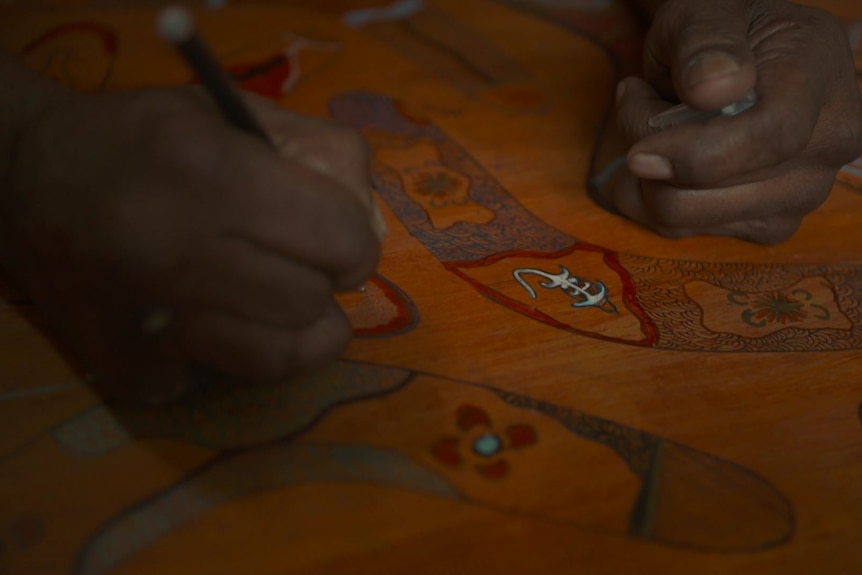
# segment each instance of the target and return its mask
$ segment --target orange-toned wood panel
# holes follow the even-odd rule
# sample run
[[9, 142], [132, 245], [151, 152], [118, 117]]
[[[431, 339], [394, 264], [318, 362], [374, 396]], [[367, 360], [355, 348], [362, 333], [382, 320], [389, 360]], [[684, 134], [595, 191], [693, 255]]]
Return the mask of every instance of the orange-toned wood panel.
[[[860, 423], [862, 332], [862, 166], [847, 166], [829, 199], [788, 243], [768, 248], [725, 238], [662, 239], [602, 209], [589, 198], [588, 187], [622, 151], [609, 113], [615, 81], [636, 69], [640, 32], [625, 7], [611, 0], [556, 2], [532, 0], [402, 2], [383, 12], [364, 0], [272, 1], [196, 10], [204, 34], [241, 85], [306, 113], [333, 117], [363, 131], [372, 149], [375, 192], [390, 228], [379, 269], [365, 293], [343, 297], [357, 336], [343, 360], [319, 372], [274, 386], [204, 389], [170, 406], [148, 408], [99, 402], [41, 331], [25, 299], [4, 288], [0, 319], [0, 573], [593, 573], [860, 573], [859, 535], [862, 531], [862, 431]], [[103, 91], [192, 82], [185, 66], [152, 32], [157, 2], [47, 0], [5, 3], [0, 10], [0, 39], [34, 66], [84, 91]], [[862, 6], [838, 1], [819, 3], [841, 16], [858, 45]]]

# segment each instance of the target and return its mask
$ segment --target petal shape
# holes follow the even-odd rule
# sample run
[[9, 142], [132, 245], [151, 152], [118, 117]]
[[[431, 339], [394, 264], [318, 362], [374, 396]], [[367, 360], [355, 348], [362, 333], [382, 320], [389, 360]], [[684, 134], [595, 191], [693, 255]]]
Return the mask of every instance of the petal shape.
[[489, 479], [501, 479], [508, 474], [509, 466], [505, 460], [499, 460], [491, 464], [476, 466], [480, 473], [480, 474]]
[[445, 465], [452, 467], [461, 465], [462, 459], [458, 451], [459, 438], [448, 436], [440, 439], [433, 445], [431, 449], [432, 453], [437, 460]]
[[458, 427], [462, 432], [466, 432], [478, 426], [491, 427], [491, 419], [485, 411], [478, 407], [468, 404], [463, 404], [458, 409], [456, 413], [456, 418]]
[[509, 440], [508, 447], [512, 449], [520, 449], [531, 446], [536, 444], [538, 440], [537, 435], [532, 426], [526, 425], [512, 425], [506, 429], [506, 434]]

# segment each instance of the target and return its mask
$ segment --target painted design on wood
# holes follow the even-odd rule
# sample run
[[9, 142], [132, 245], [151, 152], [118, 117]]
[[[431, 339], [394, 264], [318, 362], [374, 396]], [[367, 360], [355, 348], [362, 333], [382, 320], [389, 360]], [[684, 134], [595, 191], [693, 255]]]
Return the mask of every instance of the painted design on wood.
[[[659, 347], [678, 350], [705, 349], [730, 352], [755, 351], [838, 351], [862, 348], [862, 315], [860, 311], [862, 288], [862, 266], [849, 265], [724, 264], [666, 260], [620, 254], [620, 263], [632, 271], [632, 280], [640, 301], [649, 301], [651, 306], [650, 316], [660, 336]], [[801, 287], [811, 293], [813, 302], [828, 309], [831, 317], [826, 321], [811, 312], [803, 321], [784, 325], [775, 324], [756, 329], [745, 322], [739, 307], [728, 300], [728, 294], [736, 292], [746, 293], [749, 298], [778, 291], [791, 292]]]
[[230, 502], [275, 489], [282, 489], [314, 483], [338, 482], [372, 484], [398, 489], [405, 489], [458, 500], [458, 490], [437, 474], [414, 464], [411, 460], [398, 453], [363, 445], [322, 445], [281, 443], [233, 454], [204, 467], [185, 480], [150, 498], [112, 521], [83, 548], [75, 572], [79, 575], [92, 575], [110, 572], [138, 553], [145, 550], [173, 531]]
[[34, 39], [22, 49], [20, 53], [24, 61], [31, 67], [49, 76], [57, 82], [80, 91], [91, 92], [100, 92], [105, 90], [112, 75], [119, 45], [119, 41], [115, 31], [101, 23], [89, 21], [76, 21], [53, 27], [40, 36]]
[[[390, 205], [407, 229], [441, 262], [478, 261], [505, 251], [525, 250], [558, 251], [573, 246], [577, 240], [560, 231], [555, 230], [527, 211], [509, 194], [501, 190], [499, 183], [468, 154], [427, 119], [418, 117], [418, 112], [401, 102], [396, 102], [385, 96], [367, 92], [354, 92], [334, 98], [330, 104], [331, 115], [335, 118], [362, 128], [374, 152], [374, 180], [377, 193]], [[468, 204], [478, 206], [449, 217], [455, 222], [441, 228], [438, 219], [404, 189], [405, 171], [410, 168], [426, 169], [433, 168], [459, 174], [459, 178], [469, 183]], [[482, 213], [484, 217], [474, 218], [476, 212]], [[401, 112], [409, 108], [409, 115]], [[494, 215], [489, 220], [486, 213]]]
[[[40, 442], [40, 457], [66, 461], [57, 471], [101, 478], [84, 486], [92, 491], [71, 499], [86, 502], [88, 497], [110, 498], [98, 485], [114, 480], [112, 473], [130, 474], [150, 460], [127, 459], [144, 443], [150, 450], [171, 449], [166, 438], [219, 450], [171, 484], [113, 504], [126, 510], [106, 521], [80, 552], [78, 574], [106, 573], [186, 525], [227, 504], [259, 493], [310, 484], [373, 484], [403, 492], [416, 492], [551, 522], [562, 526], [628, 535], [649, 542], [721, 553], [758, 551], [787, 542], [794, 532], [794, 516], [791, 504], [774, 485], [743, 467], [665, 438], [565, 406], [483, 384], [476, 384], [393, 367], [342, 362], [319, 374], [272, 386], [219, 388], [200, 391], [168, 410], [112, 405], [96, 408], [55, 429], [52, 443]], [[55, 492], [39, 495], [59, 513], [75, 502]], [[440, 404], [439, 397], [460, 397], [463, 402], [453, 411]], [[29, 469], [39, 470], [31, 448]]]
[[629, 2], [617, 0], [495, 0], [499, 3], [542, 19], [553, 25], [561, 27], [578, 36], [588, 38], [596, 45], [604, 49], [610, 66], [614, 69], [613, 81], [608, 87], [607, 107], [600, 124], [591, 160], [587, 188], [588, 195], [601, 207], [610, 213], [621, 215], [614, 205], [606, 200], [602, 191], [619, 173], [624, 164], [628, 145], [623, 139], [617, 125], [616, 110], [613, 99], [613, 86], [624, 77], [642, 75], [643, 47], [645, 29], [639, 21]]
[[51, 436], [63, 451], [81, 457], [103, 457], [134, 442], [136, 438], [165, 437], [214, 449], [238, 449], [295, 436], [311, 426], [330, 410], [342, 403], [379, 396], [406, 384], [412, 376], [405, 370], [346, 363], [333, 366], [282, 385], [240, 386], [216, 383], [169, 405], [160, 407], [99, 405], [56, 429]]
[[837, 177], [837, 182], [853, 189], [862, 191], [862, 157], [853, 162], [844, 166], [839, 173]]
[[628, 145], [623, 140], [617, 127], [616, 110], [613, 101], [613, 86], [624, 77], [642, 75], [643, 47], [646, 31], [629, 2], [618, 0], [494, 0], [498, 3], [542, 19], [550, 24], [563, 28], [577, 36], [587, 38], [597, 46], [603, 48], [614, 71], [613, 81], [608, 90], [607, 107], [600, 124], [591, 160], [587, 188], [588, 195], [601, 207], [611, 213], [620, 215], [616, 207], [606, 200], [601, 192], [617, 175], [624, 164]]
[[[228, 64], [227, 69], [239, 86], [244, 89], [275, 100], [279, 99], [293, 91], [302, 78], [306, 78], [332, 63], [342, 48], [342, 43], [338, 42], [316, 40], [293, 33], [286, 33], [284, 39], [286, 47], [279, 53], [259, 58], [253, 61]], [[231, 60], [242, 60], [242, 51], [239, 56], [233, 56]], [[303, 65], [307, 60], [307, 65]]]
[[556, 274], [534, 269], [518, 269], [513, 271], [513, 275], [520, 285], [525, 288], [533, 299], [537, 299], [537, 294], [528, 281], [524, 279], [524, 275], [534, 275], [546, 279], [538, 285], [547, 290], [561, 289], [572, 301], [571, 306], [577, 308], [595, 307], [609, 313], [618, 313], [616, 306], [609, 298], [608, 289], [602, 281], [591, 281], [575, 276], [564, 266], [560, 266], [560, 272]]
[[834, 299], [835, 289], [821, 278], [807, 278], [788, 288], [757, 292], [752, 294], [741, 291], [732, 291], [718, 287], [706, 282], [691, 282], [686, 287], [686, 294], [703, 308], [703, 323], [713, 331], [735, 333], [751, 337], [756, 337], [777, 332], [789, 327], [808, 330], [821, 329], [850, 330], [852, 325], [836, 306]]
[[[563, 330], [608, 341], [673, 350], [737, 352], [810, 351], [846, 350], [862, 347], [862, 313], [859, 300], [862, 293], [862, 265], [800, 265], [693, 262], [645, 257], [615, 252], [579, 240], [542, 222], [516, 201], [478, 162], [430, 121], [400, 112], [406, 107], [385, 96], [368, 92], [353, 92], [334, 97], [329, 106], [333, 117], [362, 129], [374, 152], [373, 170], [376, 190], [411, 234], [448, 269], [484, 295], [521, 314]], [[573, 307], [571, 293], [561, 289], [526, 290], [515, 274], [518, 270], [564, 270], [577, 270], [578, 278], [589, 278], [593, 290], [600, 284], [612, 300], [599, 306]], [[411, 173], [433, 170], [461, 183], [467, 201], [447, 216], [444, 226], [432, 207], [413, 192], [408, 183]], [[769, 314], [755, 319], [778, 293], [802, 299], [804, 313], [794, 315], [796, 321], [769, 321]], [[738, 304], [746, 302], [756, 307], [749, 313]]]
[[580, 36], [586, 37], [607, 50], [612, 57], [619, 76], [640, 75], [644, 33], [630, 5], [623, 1], [613, 0], [494, 0], [498, 3], [521, 11], [542, 19], [554, 25], [562, 27]]
[[410, 297], [395, 284], [379, 274], [375, 274], [366, 284], [364, 293], [356, 293], [339, 297], [339, 302], [351, 321], [354, 337], [365, 338], [373, 338], [392, 337], [405, 334], [415, 329], [419, 321], [419, 311]]
[[438, 439], [431, 448], [431, 452], [438, 461], [444, 465], [455, 468], [464, 465], [474, 468], [480, 475], [490, 480], [501, 479], [507, 476], [510, 468], [505, 456], [507, 450], [520, 450], [535, 445], [538, 441], [537, 433], [532, 425], [518, 424], [508, 425], [501, 431], [495, 427], [490, 417], [482, 408], [469, 404], [463, 404], [457, 409], [456, 416], [457, 428], [461, 435], [446, 435]]
[[494, 212], [473, 199], [469, 193], [473, 184], [467, 175], [446, 166], [440, 159], [436, 148], [429, 144], [421, 144], [410, 148], [381, 150], [381, 158], [386, 164], [396, 168], [402, 189], [413, 201], [421, 206], [432, 228], [445, 231], [460, 222], [489, 223], [494, 217]]
[[347, 25], [353, 27], [363, 27], [373, 23], [386, 22], [392, 22], [406, 19], [426, 8], [426, 3], [422, 0], [399, 0], [387, 6], [379, 7], [359, 8], [345, 12], [341, 20]]
[[[331, 0], [325, 3], [304, 0], [304, 4], [315, 10], [338, 14], [345, 24], [364, 31], [402, 56], [411, 60], [465, 96], [513, 113], [534, 114], [543, 113], [550, 105], [550, 97], [538, 84], [527, 68], [499, 47], [491, 43], [473, 28], [428, 2], [420, 0], [401, 0], [382, 6], [368, 7], [368, 3], [355, 0]], [[409, 78], [404, 87], [421, 82], [422, 78]], [[440, 102], [425, 102], [438, 109]], [[417, 96], [421, 97], [421, 91], [417, 89]]]
[[746, 308], [741, 317], [746, 324], [760, 328], [773, 324], [799, 323], [804, 321], [812, 311], [814, 318], [823, 321], [828, 321], [831, 317], [830, 311], [822, 305], [810, 302], [814, 297], [811, 293], [803, 289], [796, 289], [789, 292], [777, 291], [765, 294], [760, 294], [751, 301], [751, 297], [741, 292], [734, 292], [728, 295], [728, 300], [732, 303]]

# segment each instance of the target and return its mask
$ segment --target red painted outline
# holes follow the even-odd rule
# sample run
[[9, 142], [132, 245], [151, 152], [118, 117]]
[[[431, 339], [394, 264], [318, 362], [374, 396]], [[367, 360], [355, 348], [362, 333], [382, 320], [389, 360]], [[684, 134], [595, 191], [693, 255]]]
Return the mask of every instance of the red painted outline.
[[[638, 303], [636, 297], [636, 289], [630, 275], [620, 263], [616, 253], [592, 244], [578, 243], [569, 248], [553, 253], [519, 250], [497, 253], [482, 260], [467, 262], [447, 262], [443, 264], [445, 268], [471, 285], [479, 292], [493, 300], [536, 320], [556, 328], [588, 337], [611, 342], [648, 347], [654, 347], [658, 338], [658, 330], [645, 311]], [[627, 309], [638, 319], [644, 338], [638, 341], [612, 337], [576, 328], [563, 323], [536, 309], [511, 298], [475, 280], [461, 271], [463, 269], [486, 267], [504, 259], [518, 257], [545, 259], [553, 259], [567, 256], [577, 251], [599, 253], [603, 254], [605, 263], [619, 276], [623, 284], [622, 300]]]
[[103, 24], [92, 21], [79, 21], [57, 26], [49, 30], [31, 42], [21, 50], [20, 54], [28, 54], [45, 43], [60, 37], [68, 33], [77, 32], [89, 32], [101, 38], [103, 47], [108, 54], [115, 56], [118, 50], [118, 40], [116, 32], [111, 28]]
[[374, 276], [369, 280], [382, 291], [387, 300], [394, 304], [398, 311], [396, 317], [386, 324], [371, 328], [358, 328], [353, 330], [353, 335], [358, 337], [379, 336], [395, 334], [408, 329], [414, 325], [414, 317], [410, 312], [410, 308], [399, 292], [395, 289], [384, 279], [377, 276]]

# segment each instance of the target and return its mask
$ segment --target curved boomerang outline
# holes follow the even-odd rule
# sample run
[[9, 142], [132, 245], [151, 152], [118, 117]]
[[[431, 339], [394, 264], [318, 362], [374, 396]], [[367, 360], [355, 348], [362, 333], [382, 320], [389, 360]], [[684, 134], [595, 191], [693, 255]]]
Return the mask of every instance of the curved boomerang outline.
[[[340, 389], [363, 387], [352, 380], [367, 370], [366, 384], [373, 385], [373, 377], [385, 377], [389, 384], [375, 387], [372, 393], [334, 399], [303, 425], [260, 443], [229, 447], [173, 485], [146, 498], [106, 523], [81, 551], [76, 572], [83, 575], [107, 572], [178, 528], [231, 501], [257, 493], [317, 482], [374, 484], [415, 491], [577, 529], [604, 532], [592, 525], [547, 518], [503, 503], [466, 496], [452, 479], [423, 465], [406, 453], [357, 441], [350, 444], [310, 444], [297, 441], [333, 410], [397, 393], [409, 386], [446, 382], [486, 391], [509, 406], [543, 415], [577, 437], [601, 444], [618, 455], [641, 484], [640, 494], [631, 511], [628, 536], [658, 544], [718, 553], [755, 553], [788, 542], [796, 529], [792, 503], [772, 484], [749, 469], [670, 440], [609, 420], [498, 388], [395, 367], [342, 361], [327, 376], [354, 384], [333, 386]], [[724, 531], [710, 523], [710, 517], [684, 517], [682, 528], [673, 513], [680, 501], [702, 509], [730, 507], [739, 510], [739, 521], [763, 529], [756, 535], [738, 535], [740, 524], [724, 525]], [[198, 443], [202, 440], [176, 431], [167, 421], [159, 421], [147, 437], [166, 437]], [[687, 494], [670, 502], [664, 499], [663, 485], [669, 481]], [[729, 538], [723, 544], [708, 541], [700, 530]], [[88, 414], [55, 430], [55, 437], [64, 429], [81, 424]], [[215, 402], [224, 407], [236, 399], [234, 391], [229, 401]], [[65, 450], [76, 449], [75, 443], [64, 442]], [[80, 445], [77, 453], [88, 453]]]
[[[402, 113], [402, 103], [386, 95], [368, 91], [356, 91], [339, 94], [330, 100], [330, 116], [364, 131], [374, 153], [373, 172], [374, 187], [408, 231], [447, 269], [453, 272], [479, 292], [521, 314], [575, 334], [618, 343], [678, 351], [749, 352], [804, 351], [842, 351], [862, 348], [862, 265], [847, 264], [825, 265], [718, 263], [653, 258], [612, 251], [578, 239], [550, 226], [530, 212], [468, 153], [432, 122]], [[565, 324], [468, 276], [467, 269], [485, 267], [507, 258], [534, 257], [553, 262], [579, 252], [602, 253], [605, 263], [623, 284], [622, 303], [640, 322], [644, 338], [635, 340], [603, 335]], [[808, 277], [823, 278], [832, 292], [830, 296], [851, 325], [849, 329], [830, 327], [806, 328], [789, 326], [758, 337], [711, 331], [702, 324], [702, 309], [685, 292], [686, 283], [703, 281], [725, 290], [759, 292], [786, 289]], [[436, 229], [422, 206], [407, 194], [397, 170], [375, 156], [382, 150], [398, 150], [417, 145], [433, 145], [441, 165], [464, 174], [473, 184], [468, 193], [472, 201], [496, 214], [487, 224], [461, 221], [445, 229]]]

